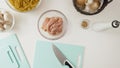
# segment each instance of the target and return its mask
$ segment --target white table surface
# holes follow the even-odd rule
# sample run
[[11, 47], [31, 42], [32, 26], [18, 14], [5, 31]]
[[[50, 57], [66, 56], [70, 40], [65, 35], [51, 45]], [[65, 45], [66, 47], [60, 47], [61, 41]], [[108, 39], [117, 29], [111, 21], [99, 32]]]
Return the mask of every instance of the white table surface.
[[85, 30], [80, 27], [80, 21], [83, 19], [88, 19], [92, 22], [110, 22], [116, 19], [119, 20], [120, 20], [120, 2], [119, 0], [115, 0], [106, 7], [102, 12], [97, 15], [92, 16], [88, 16], [78, 13], [74, 8], [72, 2], [72, 0], [42, 0], [42, 2], [40, 6], [36, 9], [33, 11], [25, 13], [21, 13], [13, 11], [13, 10], [8, 7], [4, 0], [0, 0], [0, 8], [2, 8], [10, 10], [14, 15], [16, 20], [14, 29], [9, 33], [0, 33], [0, 38], [1, 38], [11, 33], [16, 33], [21, 43], [24, 50], [26, 56], [30, 64], [31, 68], [32, 68], [34, 59], [35, 46], [36, 42], [38, 39], [47, 41], [51, 41], [49, 40], [47, 40], [41, 36], [38, 32], [37, 27], [37, 22], [40, 15], [45, 11], [51, 9], [55, 9], [60, 11], [64, 13], [66, 16], [69, 22], [69, 27], [67, 32], [65, 35], [65, 36], [58, 40], [52, 41], [50, 42], [59, 42], [73, 44], [81, 45], [85, 47], [85, 51], [83, 64], [83, 68], [120, 68], [120, 28], [118, 29], [111, 29], [107, 31], [101, 32], [95, 32], [90, 29]]

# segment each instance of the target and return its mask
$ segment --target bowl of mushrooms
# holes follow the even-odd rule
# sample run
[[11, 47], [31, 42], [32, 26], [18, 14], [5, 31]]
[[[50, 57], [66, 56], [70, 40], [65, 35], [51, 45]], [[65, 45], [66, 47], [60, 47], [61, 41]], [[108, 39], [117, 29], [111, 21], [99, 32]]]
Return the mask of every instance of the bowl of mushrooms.
[[7, 32], [13, 29], [14, 24], [15, 22], [14, 21], [14, 17], [11, 12], [8, 11], [3, 9], [0, 9], [0, 32]]
[[76, 10], [81, 13], [87, 15], [94, 15], [100, 13], [107, 5], [113, 1], [114, 0], [73, 0], [73, 4]]

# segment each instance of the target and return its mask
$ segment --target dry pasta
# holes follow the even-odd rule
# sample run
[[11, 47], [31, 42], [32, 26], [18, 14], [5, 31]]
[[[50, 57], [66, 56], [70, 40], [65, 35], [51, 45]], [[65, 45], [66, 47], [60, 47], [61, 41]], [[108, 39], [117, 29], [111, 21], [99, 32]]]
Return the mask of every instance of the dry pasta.
[[39, 2], [39, 0], [9, 0], [9, 1], [13, 7], [17, 10], [21, 12], [23, 12], [31, 10], [36, 7]]

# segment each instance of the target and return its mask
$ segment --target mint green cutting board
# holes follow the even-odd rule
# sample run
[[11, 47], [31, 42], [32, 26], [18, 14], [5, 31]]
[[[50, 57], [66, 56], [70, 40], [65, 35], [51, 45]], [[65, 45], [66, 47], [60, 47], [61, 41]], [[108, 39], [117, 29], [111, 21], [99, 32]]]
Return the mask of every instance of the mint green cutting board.
[[14, 34], [10, 35], [11, 36], [4, 38], [6, 39], [0, 39], [0, 68], [30, 68], [25, 56], [19, 42], [17, 36]]
[[82, 64], [84, 49], [84, 47], [74, 45], [64, 44], [57, 43], [53, 43], [42, 41], [37, 41], [35, 55], [34, 59], [34, 63], [33, 68], [69, 68], [66, 66], [62, 66], [58, 59], [56, 57], [54, 53], [52, 48], [52, 44], [56, 45], [60, 50], [68, 59], [76, 68], [78, 56], [79, 54], [81, 56], [80, 67], [81, 68], [82, 68]]

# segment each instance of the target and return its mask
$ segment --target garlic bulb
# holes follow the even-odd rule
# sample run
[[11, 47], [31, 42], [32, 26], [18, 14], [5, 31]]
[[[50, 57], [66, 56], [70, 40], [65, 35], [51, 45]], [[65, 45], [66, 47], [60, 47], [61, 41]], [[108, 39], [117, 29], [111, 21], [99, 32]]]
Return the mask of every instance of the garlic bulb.
[[0, 13], [0, 20], [3, 20], [4, 18], [3, 19], [3, 15], [4, 14]]

